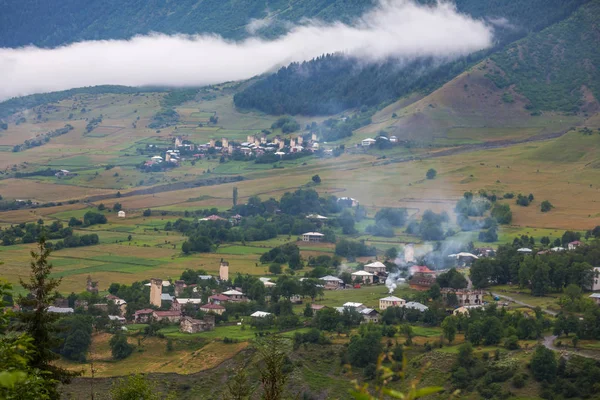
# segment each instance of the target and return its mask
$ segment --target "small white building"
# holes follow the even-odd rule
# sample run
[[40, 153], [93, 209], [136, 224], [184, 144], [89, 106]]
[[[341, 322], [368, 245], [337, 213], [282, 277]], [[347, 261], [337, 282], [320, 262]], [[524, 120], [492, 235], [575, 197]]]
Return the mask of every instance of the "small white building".
[[334, 276], [329, 275], [321, 278], [319, 279], [325, 282], [325, 288], [328, 289], [336, 289], [343, 285], [343, 280], [339, 278]]
[[386, 272], [386, 265], [379, 261], [377, 261], [365, 265], [364, 268], [365, 271], [375, 274], [384, 273]]
[[361, 310], [358, 312], [362, 315], [364, 324], [365, 323], [378, 323], [380, 320], [380, 314], [374, 309], [369, 308], [365, 308]]
[[594, 293], [589, 296], [589, 298], [590, 298], [596, 302], [596, 304], [600, 305], [600, 293]]
[[376, 142], [376, 140], [371, 138], [366, 138], [361, 141], [361, 145], [364, 147], [368, 147]]
[[359, 311], [365, 309], [366, 307], [364, 304], [356, 302], [345, 302], [342, 307], [345, 308], [355, 309], [355, 310]]
[[526, 248], [519, 248], [517, 251], [517, 252], [522, 253], [532, 253], [532, 249]]
[[366, 271], [358, 271], [351, 274], [353, 279], [354, 280], [358, 279], [362, 281], [362, 283], [369, 284], [373, 283], [373, 280], [374, 274], [371, 273]]
[[403, 299], [395, 296], [389, 296], [379, 300], [379, 309], [383, 311], [389, 307], [403, 307], [406, 303], [407, 302]]
[[568, 244], [568, 250], [574, 250], [583, 244], [579, 241], [574, 241], [569, 243]]
[[228, 297], [230, 301], [247, 301], [247, 299], [245, 295], [241, 292], [236, 290], [231, 290], [227, 291], [222, 293], [222, 294]]
[[262, 311], [257, 311], [250, 315], [250, 316], [254, 318], [264, 318], [269, 316], [272, 315], [271, 313]]
[[302, 235], [302, 240], [305, 242], [321, 242], [322, 240], [324, 235], [320, 233], [316, 232], [307, 232]]
[[123, 211], [119, 211], [117, 215], [118, 215], [118, 218], [124, 218], [126, 217], [126, 213]]

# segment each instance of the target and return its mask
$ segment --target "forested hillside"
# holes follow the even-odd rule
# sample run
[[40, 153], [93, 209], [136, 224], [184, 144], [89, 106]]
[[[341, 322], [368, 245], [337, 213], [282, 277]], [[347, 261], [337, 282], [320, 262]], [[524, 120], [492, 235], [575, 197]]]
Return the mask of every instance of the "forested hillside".
[[41, 0], [0, 0], [0, 47], [15, 47], [31, 44], [48, 47], [84, 40], [111, 39], [121, 39], [152, 32], [193, 34], [200, 33], [217, 33], [227, 38], [238, 39], [248, 34], [245, 28], [251, 19], [264, 19], [268, 10], [277, 23], [260, 32], [269, 37], [281, 32], [285, 21], [296, 22], [303, 18], [318, 18], [325, 21], [339, 20], [348, 21], [371, 7], [373, 3], [368, 0], [180, 0], [174, 1], [152, 0], [62, 0], [58, 3]]
[[[372, 106], [418, 91], [428, 92], [440, 86], [462, 72], [466, 67], [500, 50], [518, 36], [542, 28], [571, 14], [584, 1], [578, 0], [566, 2], [557, 0], [545, 1], [513, 1], [509, 2], [457, 0], [457, 8], [476, 17], [484, 17], [497, 24], [501, 20], [501, 27], [497, 25], [495, 33], [498, 44], [493, 48], [443, 65], [430, 59], [414, 61], [406, 65], [395, 60], [382, 64], [365, 66], [353, 59], [349, 59], [339, 55], [322, 57], [300, 64], [293, 64], [259, 81], [234, 97], [237, 107], [255, 109], [274, 114], [304, 114], [308, 115], [329, 114], [349, 108], [363, 105]], [[591, 28], [589, 23], [576, 29], [562, 28], [572, 34], [577, 30], [580, 35]], [[590, 40], [578, 50], [573, 50], [585, 55], [596, 41]], [[542, 38], [547, 34], [544, 30], [535, 36]], [[586, 80], [585, 74], [580, 74], [578, 81]], [[521, 74], [521, 70], [516, 70], [515, 75]], [[547, 56], [552, 53], [545, 51]]]
[[349, 108], [361, 106], [375, 106], [417, 90], [426, 90], [435, 88], [460, 73], [472, 62], [478, 59], [477, 55], [466, 57], [456, 62], [440, 65], [430, 58], [415, 61], [405, 65], [395, 60], [380, 64], [361, 65], [360, 60], [338, 54], [323, 56], [308, 62], [292, 64], [280, 69], [277, 73], [260, 80], [245, 90], [235, 95], [234, 101], [237, 108], [256, 109], [275, 115], [284, 114], [324, 115], [337, 113]]
[[577, 112], [584, 106], [598, 107], [587, 103], [592, 101], [589, 95], [590, 91], [596, 99], [600, 99], [600, 52], [598, 46], [600, 35], [600, 1], [596, 0], [578, 9], [571, 17], [536, 34], [531, 35], [509, 47], [506, 51], [495, 54], [491, 57], [502, 70], [488, 75], [500, 88], [516, 85], [516, 90], [528, 98], [531, 103], [530, 108], [534, 110], [557, 110], [569, 112]]

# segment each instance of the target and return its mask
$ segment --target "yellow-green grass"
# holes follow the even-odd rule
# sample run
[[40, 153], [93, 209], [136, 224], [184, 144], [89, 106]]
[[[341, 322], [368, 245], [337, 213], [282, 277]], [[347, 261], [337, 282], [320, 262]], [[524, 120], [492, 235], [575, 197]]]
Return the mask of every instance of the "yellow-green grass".
[[[322, 298], [318, 298], [314, 303], [334, 307], [340, 307], [347, 302], [358, 302], [372, 308], [379, 308], [379, 299], [388, 296], [388, 288], [383, 285], [364, 285], [358, 289], [330, 290], [325, 290]], [[416, 294], [417, 292], [407, 287], [399, 287], [394, 291], [393, 295], [403, 298]]]
[[[559, 295], [557, 294], [551, 294], [547, 296], [540, 297], [531, 295], [531, 290], [526, 288], [519, 288], [518, 286], [498, 285], [490, 288], [489, 290], [498, 294], [507, 296], [524, 303], [536, 307], [538, 306], [544, 309], [558, 309], [559, 307], [557, 302]], [[502, 298], [500, 301], [504, 301]]]
[[[167, 351], [167, 339], [152, 337], [143, 340], [140, 348], [134, 337], [129, 337], [128, 341], [136, 347], [133, 353], [126, 359], [117, 361], [112, 359], [109, 343], [111, 335], [104, 333], [94, 335], [88, 358], [94, 362], [95, 376], [100, 377], [122, 376], [134, 373], [149, 373], [153, 372], [187, 374], [195, 373], [215, 367], [247, 347], [247, 342], [227, 344], [217, 341], [212, 341], [208, 343], [188, 341], [182, 342], [174, 340], [174, 351]], [[66, 360], [60, 360], [56, 364], [77, 371], [83, 371], [83, 376], [91, 376], [89, 362], [83, 363], [70, 362]]]

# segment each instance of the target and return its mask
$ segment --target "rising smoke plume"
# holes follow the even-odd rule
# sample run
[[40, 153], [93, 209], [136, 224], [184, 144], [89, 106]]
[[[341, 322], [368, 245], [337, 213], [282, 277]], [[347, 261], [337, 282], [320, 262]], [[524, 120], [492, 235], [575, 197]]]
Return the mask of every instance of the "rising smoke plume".
[[492, 43], [493, 29], [490, 25], [460, 13], [449, 3], [441, 3], [431, 6], [418, 5], [406, 0], [382, 0], [377, 6], [350, 25], [338, 22], [327, 24], [313, 19], [295, 26], [286, 34], [274, 40], [269, 40], [253, 37], [240, 41], [229, 41], [215, 35], [162, 35], [138, 36], [128, 40], [85, 41], [51, 49], [44, 49], [31, 46], [16, 49], [0, 48], [0, 100], [15, 96], [87, 86], [110, 84], [133, 86], [159, 85], [172, 86], [196, 86], [250, 78], [291, 62], [308, 60], [326, 53], [342, 52], [368, 62], [373, 62], [391, 57], [408, 60], [420, 57], [434, 57], [447, 60], [489, 47]]

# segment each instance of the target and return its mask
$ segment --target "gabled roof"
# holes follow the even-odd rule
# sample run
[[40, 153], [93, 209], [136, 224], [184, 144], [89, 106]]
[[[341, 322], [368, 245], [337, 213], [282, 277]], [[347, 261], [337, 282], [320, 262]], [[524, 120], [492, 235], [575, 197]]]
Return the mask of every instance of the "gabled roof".
[[214, 278], [210, 275], [198, 275], [198, 278], [202, 280], [209, 280]]
[[519, 252], [531, 253], [532, 251], [532, 250], [528, 248], [520, 248], [516, 251]]
[[268, 316], [272, 314], [267, 312], [261, 311], [257, 311], [252, 314], [249, 316], [254, 317], [263, 318]]
[[73, 313], [74, 311], [74, 309], [69, 307], [61, 307], [49, 306], [47, 310], [48, 312], [55, 313]]
[[220, 310], [225, 310], [226, 308], [220, 305], [211, 303], [210, 303], [203, 305], [199, 308], [201, 309], [205, 309]]
[[350, 275], [357, 276], [372, 276], [375, 275], [371, 273], [366, 271], [361, 270], [353, 273]]
[[304, 233], [303, 236], [320, 236], [318, 237], [324, 236], [324, 234], [316, 232], [306, 232], [308, 233]]
[[202, 299], [196, 298], [176, 298], [177, 303], [182, 304], [189, 304], [187, 303], [194, 304], [200, 304], [202, 303]]
[[593, 298], [600, 298], [600, 293], [593, 293], [588, 297]]
[[343, 282], [343, 280], [337, 277], [329, 275], [328, 275], [318, 279], [326, 281], [332, 281]]
[[387, 296], [389, 297], [381, 298], [380, 301], [402, 302], [404, 301], [404, 299], [399, 298], [395, 296]]
[[423, 266], [413, 265], [415, 266], [411, 266], [409, 269], [412, 274], [417, 273], [433, 273], [432, 269], [431, 271], [427, 266]]
[[366, 264], [365, 267], [380, 268], [386, 268], [385, 264], [379, 261], [376, 261], [369, 264]]
[[236, 290], [231, 290], [224, 292], [221, 294], [228, 296], [240, 296], [245, 295], [241, 292]]
[[370, 308], [366, 308], [358, 312], [365, 315], [367, 315], [380, 314], [374, 309]]
[[167, 293], [162, 293], [161, 296], [161, 301], [173, 301], [174, 299], [174, 297]]
[[357, 308], [365, 306], [361, 303], [355, 302], [347, 302], [343, 304], [344, 309], [345, 308]]
[[155, 311], [152, 313], [158, 317], [181, 316], [181, 312], [179, 311], [174, 311], [168, 310], [170, 311]]

